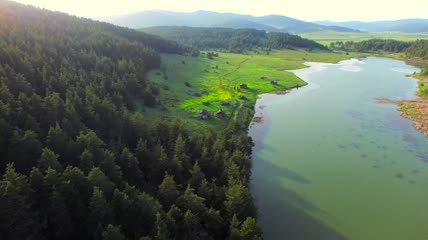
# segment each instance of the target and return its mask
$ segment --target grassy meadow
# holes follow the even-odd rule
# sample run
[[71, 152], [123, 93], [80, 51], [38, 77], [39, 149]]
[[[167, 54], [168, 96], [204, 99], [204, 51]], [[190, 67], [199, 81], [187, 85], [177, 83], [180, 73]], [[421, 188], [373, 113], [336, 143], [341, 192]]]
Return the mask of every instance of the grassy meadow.
[[419, 92], [418, 94], [423, 97], [428, 97], [428, 68], [424, 70], [421, 71], [423, 72], [415, 73], [413, 76], [418, 79], [419, 79]]
[[347, 32], [325, 31], [321, 31], [317, 32], [298, 33], [299, 36], [313, 40], [318, 42], [324, 45], [328, 45], [332, 42], [339, 41], [356, 41], [354, 42], [361, 41], [371, 39], [391, 39], [405, 41], [413, 41], [419, 39], [428, 39], [428, 33], [411, 33], [389, 32], [378, 32], [380, 33], [372, 32]]
[[[160, 69], [152, 70], [147, 76], [150, 81], [159, 87], [160, 93], [158, 99], [160, 104], [155, 108], [141, 108], [141, 110], [150, 113], [146, 115], [152, 118], [164, 118], [172, 116], [181, 120], [189, 127], [199, 131], [203, 131], [210, 128], [224, 127], [231, 123], [237, 123], [247, 124], [253, 115], [254, 104], [259, 94], [285, 90], [298, 86], [304, 86], [305, 82], [286, 70], [304, 68], [303, 61], [329, 62], [333, 63], [359, 55], [351, 52], [349, 55], [325, 52], [309, 52], [302, 50], [282, 50], [272, 52], [268, 55], [255, 53], [237, 54], [220, 52], [218, 57], [209, 60], [204, 52], [198, 57], [175, 55], [162, 55], [162, 64]], [[206, 109], [210, 114], [210, 118], [206, 120], [199, 120], [199, 109]], [[221, 119], [214, 116], [215, 112], [221, 109], [225, 112], [225, 117]], [[222, 101], [230, 102], [230, 106], [221, 106]], [[247, 84], [248, 89], [239, 88], [241, 84]], [[272, 80], [277, 80], [277, 85], [270, 84]], [[244, 95], [247, 100], [239, 99]]]

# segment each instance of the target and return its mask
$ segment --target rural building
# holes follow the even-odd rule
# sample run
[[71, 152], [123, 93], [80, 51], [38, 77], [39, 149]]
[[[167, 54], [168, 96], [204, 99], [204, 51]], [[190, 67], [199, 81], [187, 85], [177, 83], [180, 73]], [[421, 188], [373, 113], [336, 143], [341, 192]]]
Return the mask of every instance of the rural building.
[[221, 110], [219, 110], [215, 113], [216, 117], [220, 118], [224, 118], [225, 116], [225, 112], [224, 111], [220, 109]]
[[230, 103], [227, 101], [222, 101], [221, 104], [223, 106], [230, 106]]
[[199, 111], [200, 119], [205, 120], [207, 120], [209, 117], [209, 113], [206, 109], [202, 109]]
[[278, 85], [278, 81], [276, 80], [272, 80], [271, 83], [273, 85]]

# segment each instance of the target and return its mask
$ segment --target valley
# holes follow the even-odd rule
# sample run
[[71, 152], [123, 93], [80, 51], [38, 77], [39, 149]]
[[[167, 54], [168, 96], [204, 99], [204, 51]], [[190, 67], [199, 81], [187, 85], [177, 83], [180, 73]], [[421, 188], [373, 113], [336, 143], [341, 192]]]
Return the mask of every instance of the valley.
[[[216, 1], [124, 1], [119, 5], [106, 2], [77, 0], [68, 2], [24, 0], [0, 0], [0, 175], [0, 239], [193, 240], [337, 240], [425, 240], [427, 235], [428, 159], [428, 19], [418, 19], [423, 4], [400, 6], [396, 16], [399, 20], [369, 21], [381, 17], [393, 20], [389, 12], [376, 11], [377, 2], [359, 2], [351, 9], [329, 0], [321, 5], [297, 2], [292, 5], [270, 0], [253, 4], [239, 0], [224, 5]], [[324, 16], [345, 20], [358, 9], [365, 13], [361, 21], [314, 21]], [[300, 4], [304, 9], [291, 8]], [[377, 15], [369, 17], [371, 9]]]

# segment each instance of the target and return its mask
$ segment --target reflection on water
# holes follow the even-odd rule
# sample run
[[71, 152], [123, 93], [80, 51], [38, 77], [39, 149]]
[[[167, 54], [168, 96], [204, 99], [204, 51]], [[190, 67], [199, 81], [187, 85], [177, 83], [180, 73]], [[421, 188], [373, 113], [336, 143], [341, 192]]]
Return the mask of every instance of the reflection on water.
[[345, 65], [341, 67], [340, 70], [345, 71], [354, 72], [358, 72], [362, 70], [363, 69], [359, 66], [351, 65]]
[[257, 102], [256, 116], [263, 116], [263, 121], [250, 125], [250, 133], [255, 142], [253, 160], [252, 189], [259, 211], [259, 221], [262, 227], [265, 239], [309, 240], [313, 239], [322, 240], [349, 239], [374, 240], [424, 240], [428, 239], [428, 140], [412, 127], [412, 122], [400, 116], [394, 105], [380, 104], [375, 99], [384, 98], [397, 99], [412, 98], [417, 86], [415, 80], [404, 75], [419, 70], [400, 61], [382, 58], [369, 58], [362, 60], [350, 60], [335, 64], [309, 63], [310, 69], [292, 71], [310, 84], [283, 96], [265, 95]]

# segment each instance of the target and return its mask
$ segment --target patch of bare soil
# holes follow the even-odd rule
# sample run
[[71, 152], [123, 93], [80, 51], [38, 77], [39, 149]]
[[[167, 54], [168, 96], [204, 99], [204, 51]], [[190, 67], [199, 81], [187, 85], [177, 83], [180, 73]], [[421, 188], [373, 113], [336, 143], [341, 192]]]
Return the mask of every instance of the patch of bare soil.
[[274, 94], [280, 95], [284, 95], [290, 92], [288, 91], [290, 90], [279, 90], [274, 92], [276, 93]]
[[414, 122], [414, 126], [417, 130], [421, 132], [428, 138], [428, 97], [422, 97], [415, 100], [400, 100], [398, 101], [385, 98], [377, 99], [376, 102], [384, 104], [398, 104], [398, 109], [403, 117], [410, 119]]
[[383, 104], [397, 104], [397, 101], [391, 100], [392, 99], [383, 98], [379, 98], [375, 100], [377, 101], [376, 102]]
[[399, 110], [400, 111], [402, 116], [412, 120], [413, 122], [414, 120], [414, 126], [417, 130], [421, 132], [427, 137], [428, 137], [428, 99], [427, 97], [423, 97], [417, 100], [405, 101], [401, 101], [399, 102], [401, 106], [406, 105], [406, 107], [400, 107]]

